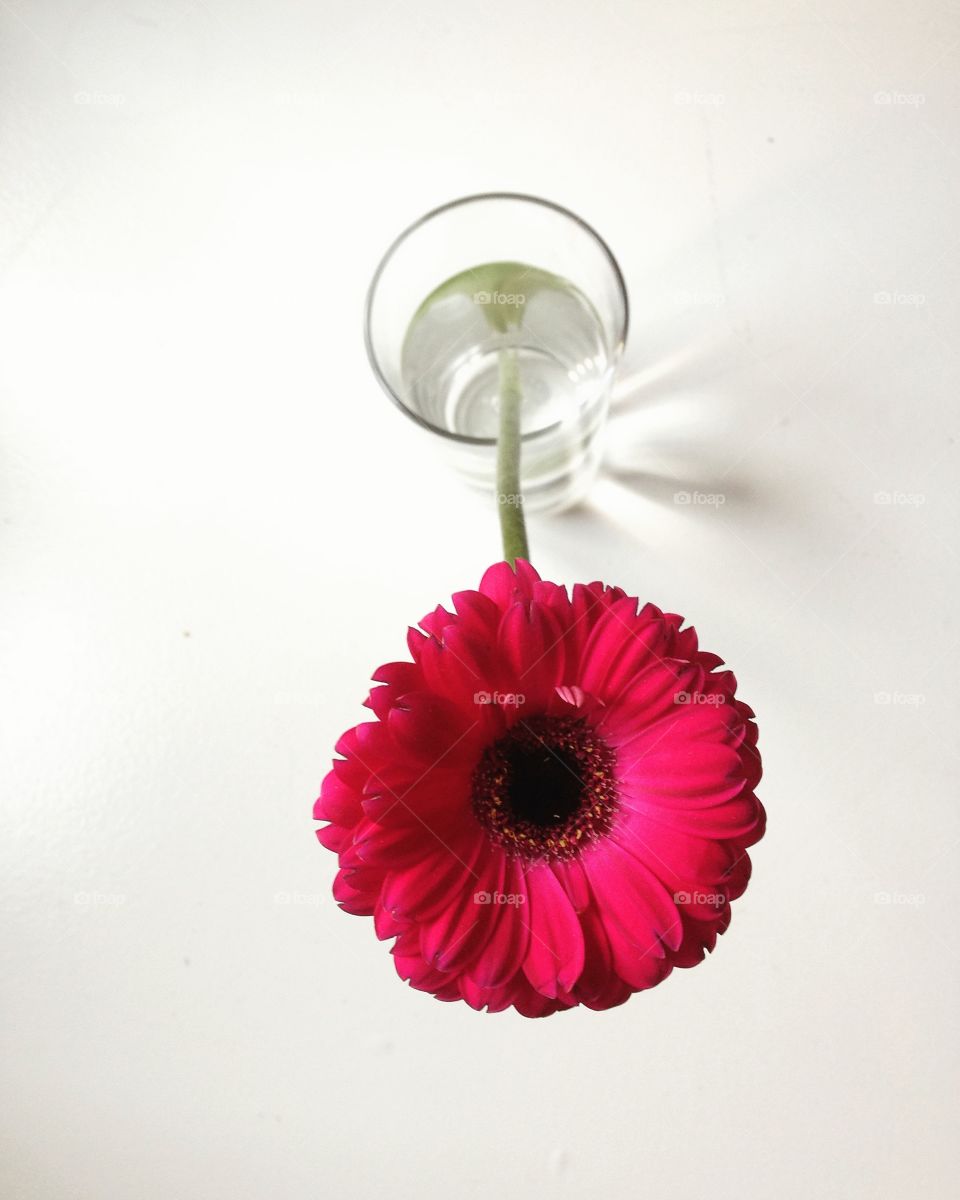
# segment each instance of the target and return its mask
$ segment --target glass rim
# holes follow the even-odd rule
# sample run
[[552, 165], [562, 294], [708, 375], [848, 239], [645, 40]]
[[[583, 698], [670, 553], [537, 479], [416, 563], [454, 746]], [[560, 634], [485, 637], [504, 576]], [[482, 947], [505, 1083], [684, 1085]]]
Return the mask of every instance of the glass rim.
[[[453, 199], [428, 211], [402, 230], [392, 241], [380, 259], [367, 290], [364, 306], [364, 344], [369, 363], [380, 386], [397, 408], [423, 428], [455, 442], [476, 445], [496, 445], [497, 437], [481, 437], [458, 433], [434, 424], [412, 410], [394, 390], [383, 373], [374, 346], [371, 332], [373, 303], [380, 279], [397, 249], [419, 228], [436, 217], [452, 209], [479, 202], [493, 200], [520, 201], [548, 209], [572, 221], [592, 238], [609, 264], [623, 306], [623, 314], [618, 331], [618, 344], [622, 348], [627, 338], [630, 314], [627, 288], [618, 262], [608, 244], [592, 225], [571, 210], [553, 201], [527, 193], [502, 191], [471, 194]], [[532, 440], [544, 431], [540, 430], [522, 435], [521, 441]]]

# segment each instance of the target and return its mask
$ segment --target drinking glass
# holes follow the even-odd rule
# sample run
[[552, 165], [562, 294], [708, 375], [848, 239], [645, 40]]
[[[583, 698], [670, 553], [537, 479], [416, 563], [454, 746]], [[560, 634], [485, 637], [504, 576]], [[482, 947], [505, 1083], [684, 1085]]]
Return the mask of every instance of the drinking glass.
[[504, 393], [519, 394], [520, 469], [518, 502], [531, 512], [564, 508], [582, 498], [597, 470], [614, 371], [626, 339], [629, 305], [620, 268], [606, 243], [584, 220], [557, 204], [530, 195], [491, 193], [459, 198], [428, 213], [404, 231], [387, 250], [371, 282], [366, 302], [365, 335], [368, 356], [378, 380], [399, 409], [436, 437], [469, 485], [496, 496], [498, 431]]

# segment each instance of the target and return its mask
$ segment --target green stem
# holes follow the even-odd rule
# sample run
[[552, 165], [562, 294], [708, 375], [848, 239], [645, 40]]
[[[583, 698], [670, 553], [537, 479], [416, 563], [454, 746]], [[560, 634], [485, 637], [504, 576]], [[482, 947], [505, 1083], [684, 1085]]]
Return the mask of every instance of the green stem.
[[497, 451], [497, 495], [504, 559], [513, 567], [517, 558], [529, 559], [529, 554], [523, 510], [520, 475], [521, 437], [521, 413], [522, 395], [516, 349], [502, 348], [499, 355], [500, 417]]

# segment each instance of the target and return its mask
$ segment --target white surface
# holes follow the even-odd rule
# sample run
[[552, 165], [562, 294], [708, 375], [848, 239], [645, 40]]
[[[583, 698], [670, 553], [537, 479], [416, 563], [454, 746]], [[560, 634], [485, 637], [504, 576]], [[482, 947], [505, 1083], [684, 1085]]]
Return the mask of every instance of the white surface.
[[[494, 0], [483, 3], [86, 3], [2, 0], [4, 137], [3, 362], [4, 894], [2, 1195], [35, 1199], [388, 1197], [944, 1198], [955, 1195], [958, 950], [954, 908], [960, 829], [956, 804], [958, 104], [960, 18], [941, 3], [598, 4]], [[369, 923], [341, 913], [328, 895], [336, 861], [314, 843], [310, 807], [337, 735], [356, 720], [370, 670], [403, 653], [405, 625], [477, 578], [498, 550], [493, 514], [454, 486], [426, 442], [380, 396], [363, 357], [359, 318], [364, 286], [386, 241], [420, 212], [460, 193], [504, 187], [551, 196], [592, 220], [621, 258], [634, 314], [607, 474], [586, 511], [533, 522], [534, 559], [548, 578], [606, 579], [690, 616], [707, 647], [726, 655], [759, 715], [770, 823], [751, 886], [714, 958], [609, 1014], [578, 1011], [537, 1022], [442, 1005], [401, 985]], [[674, 503], [677, 491], [723, 495], [723, 505]], [[879, 492], [923, 496], [923, 503], [875, 503]]]

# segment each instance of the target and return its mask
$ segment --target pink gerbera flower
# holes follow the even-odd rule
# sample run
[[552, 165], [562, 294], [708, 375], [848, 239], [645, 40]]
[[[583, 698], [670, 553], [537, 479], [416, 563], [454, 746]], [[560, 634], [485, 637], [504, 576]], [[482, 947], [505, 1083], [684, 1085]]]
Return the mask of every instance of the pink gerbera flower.
[[764, 811], [754, 792], [761, 773], [753, 711], [735, 696], [736, 680], [716, 656], [699, 650], [694, 629], [681, 629], [682, 619], [599, 583], [574, 586], [571, 596], [519, 559], [514, 570], [504, 561], [488, 569], [477, 590], [455, 594], [452, 613], [440, 606], [408, 635], [412, 661], [381, 666], [367, 703], [376, 718], [345, 733], [315, 809], [319, 840], [340, 856], [334, 896], [349, 913], [373, 917], [378, 937], [396, 939], [392, 952], [398, 974], [418, 989], [494, 1012], [513, 1006], [525, 1016], [542, 1016], [580, 1004], [603, 1010], [701, 960], [730, 922], [730, 902], [744, 891], [751, 871], [747, 848], [763, 835]]

